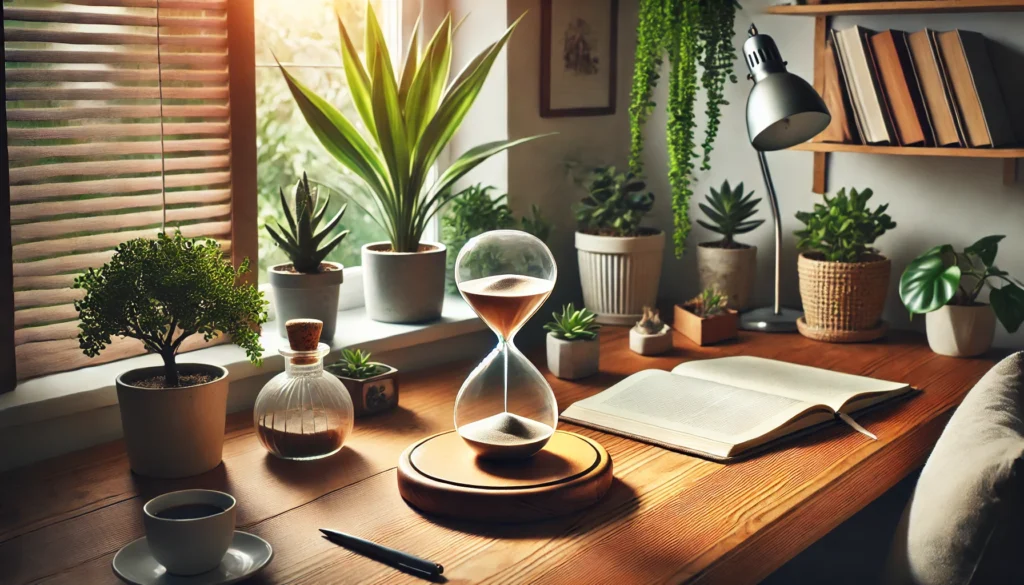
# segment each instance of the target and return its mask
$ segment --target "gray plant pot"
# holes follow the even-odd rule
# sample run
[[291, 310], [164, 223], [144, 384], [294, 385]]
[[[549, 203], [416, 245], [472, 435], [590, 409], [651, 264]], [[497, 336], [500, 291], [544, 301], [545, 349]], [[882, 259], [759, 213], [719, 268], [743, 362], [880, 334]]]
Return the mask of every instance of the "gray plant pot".
[[558, 378], [573, 380], [583, 378], [597, 373], [599, 369], [599, 362], [600, 344], [598, 339], [586, 341], [582, 340], [569, 341], [560, 339], [549, 333], [546, 339], [548, 369]]
[[728, 297], [728, 307], [741, 311], [751, 308], [757, 267], [756, 258], [757, 250], [755, 246], [731, 249], [714, 247], [701, 243], [697, 248], [697, 263], [701, 290], [713, 286]]
[[391, 253], [391, 245], [388, 241], [365, 244], [362, 248], [362, 260], [365, 303], [368, 316], [375, 321], [394, 323], [416, 323], [436, 320], [441, 316], [444, 299], [446, 247], [439, 243], [420, 243], [421, 251], [413, 253]]
[[323, 262], [336, 267], [336, 270], [312, 274], [301, 274], [282, 270], [287, 264], [276, 265], [268, 269], [275, 310], [278, 334], [287, 338], [286, 321], [293, 319], [316, 319], [324, 322], [320, 338], [328, 341], [334, 338], [337, 320], [339, 292], [343, 279], [343, 269], [341, 264], [330, 262]]

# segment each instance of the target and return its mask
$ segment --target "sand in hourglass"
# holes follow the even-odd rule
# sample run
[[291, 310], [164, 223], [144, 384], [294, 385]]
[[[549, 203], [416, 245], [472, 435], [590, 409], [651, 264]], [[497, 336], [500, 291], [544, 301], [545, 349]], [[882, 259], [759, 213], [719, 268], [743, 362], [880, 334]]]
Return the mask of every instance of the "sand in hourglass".
[[503, 412], [459, 427], [458, 431], [461, 436], [479, 456], [487, 458], [506, 459], [529, 457], [542, 449], [555, 430], [549, 425], [511, 413]]
[[552, 291], [553, 287], [552, 281], [521, 275], [497, 275], [459, 283], [459, 288], [471, 306], [481, 318], [506, 340], [527, 320]]

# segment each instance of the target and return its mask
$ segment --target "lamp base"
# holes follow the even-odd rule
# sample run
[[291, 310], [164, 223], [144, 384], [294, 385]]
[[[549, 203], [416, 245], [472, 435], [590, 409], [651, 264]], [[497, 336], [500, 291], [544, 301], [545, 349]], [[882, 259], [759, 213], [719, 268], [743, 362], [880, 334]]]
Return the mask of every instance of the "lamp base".
[[794, 309], [782, 308], [777, 315], [772, 307], [764, 307], [749, 311], [740, 315], [740, 328], [744, 330], [776, 333], [777, 332], [797, 332], [797, 320], [803, 316], [803, 312]]

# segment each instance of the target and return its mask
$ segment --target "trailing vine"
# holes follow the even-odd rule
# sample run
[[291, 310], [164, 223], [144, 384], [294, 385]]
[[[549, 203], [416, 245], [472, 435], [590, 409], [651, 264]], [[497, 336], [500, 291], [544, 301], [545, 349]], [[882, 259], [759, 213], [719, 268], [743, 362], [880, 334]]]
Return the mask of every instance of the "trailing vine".
[[699, 81], [706, 94], [706, 125], [704, 141], [701, 146], [701, 170], [710, 169], [710, 157], [719, 127], [722, 106], [727, 105], [723, 93], [727, 81], [737, 82], [732, 69], [736, 54], [732, 42], [735, 14], [739, 4], [734, 0], [641, 0], [630, 109], [631, 133], [630, 169], [635, 175], [642, 175], [643, 128], [654, 108], [653, 93], [660, 79], [663, 59], [666, 54], [670, 65], [667, 112], [667, 138], [669, 158], [669, 179], [672, 195], [674, 249], [677, 257], [682, 256], [690, 229], [689, 202], [692, 193], [691, 182], [697, 156], [695, 111], [698, 89], [698, 69], [702, 70]]

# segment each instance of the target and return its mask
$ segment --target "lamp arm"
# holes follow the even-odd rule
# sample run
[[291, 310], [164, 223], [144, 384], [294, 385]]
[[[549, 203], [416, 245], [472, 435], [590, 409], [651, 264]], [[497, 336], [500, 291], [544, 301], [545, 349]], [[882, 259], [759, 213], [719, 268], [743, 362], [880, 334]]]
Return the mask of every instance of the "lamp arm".
[[781, 315], [781, 310], [780, 288], [781, 276], [780, 270], [781, 262], [781, 252], [782, 242], [781, 219], [777, 197], [766, 159], [765, 153], [761, 150], [757, 150], [760, 165], [766, 189], [768, 193], [775, 230], [775, 262], [774, 285], [774, 302], [773, 309], [775, 315]]

